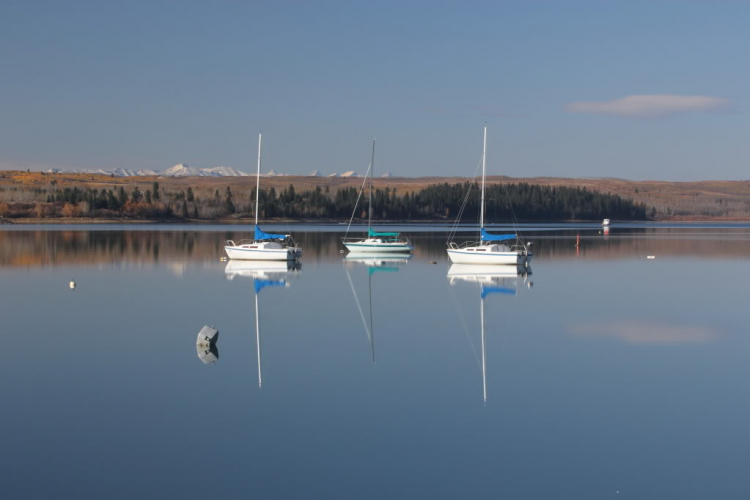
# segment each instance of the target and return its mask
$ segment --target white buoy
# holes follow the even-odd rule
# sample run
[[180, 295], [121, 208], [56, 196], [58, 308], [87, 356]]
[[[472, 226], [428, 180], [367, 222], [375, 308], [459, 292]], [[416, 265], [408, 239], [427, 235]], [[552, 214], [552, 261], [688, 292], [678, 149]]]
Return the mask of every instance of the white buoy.
[[649, 255], [648, 257], [647, 255], [647, 259], [653, 259], [657, 258], [653, 255]]
[[76, 284], [75, 281], [70, 281], [69, 285], [70, 289], [74, 289], [76, 288]]

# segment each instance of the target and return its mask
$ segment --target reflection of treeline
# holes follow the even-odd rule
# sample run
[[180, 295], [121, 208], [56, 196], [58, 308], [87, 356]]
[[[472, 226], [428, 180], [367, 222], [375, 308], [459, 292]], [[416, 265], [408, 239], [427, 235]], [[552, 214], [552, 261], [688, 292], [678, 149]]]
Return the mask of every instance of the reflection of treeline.
[[[0, 204], [0, 215], [15, 217], [122, 217], [146, 219], [212, 219], [230, 216], [241, 217], [254, 217], [255, 188], [234, 194], [230, 186], [221, 192], [188, 187], [184, 190], [166, 191], [155, 181], [150, 189], [141, 190], [138, 186], [127, 192], [123, 186], [107, 189], [98, 189], [71, 187], [34, 190], [34, 198], [46, 200], [23, 203]], [[574, 187], [554, 187], [521, 183], [488, 186], [486, 191], [487, 215], [493, 221], [511, 220], [514, 216], [520, 220], [554, 220], [610, 218], [624, 220], [643, 220], [647, 217], [646, 206], [618, 196]], [[405, 220], [454, 219], [464, 205], [464, 221], [475, 220], [479, 215], [480, 194], [477, 183], [431, 185], [418, 191], [401, 195], [395, 188], [387, 187], [373, 191], [373, 219]], [[368, 196], [352, 186], [331, 191], [328, 187], [297, 191], [292, 184], [278, 192], [275, 188], [261, 189], [259, 194], [260, 218], [348, 219], [357, 205], [357, 217], [366, 218], [368, 209]]]
[[[228, 230], [214, 231], [177, 230], [159, 231], [126, 230], [62, 231], [34, 230], [0, 231], [0, 267], [34, 267], [77, 264], [89, 266], [107, 263], [118, 266], [128, 262], [142, 264], [153, 262], [183, 264], [189, 261], [202, 261], [221, 266], [216, 257], [223, 254], [224, 240], [248, 238], [250, 227], [226, 226]], [[631, 258], [650, 254], [660, 256], [691, 256], [747, 259], [750, 255], [746, 239], [729, 236], [725, 238], [701, 238], [682, 228], [670, 229], [652, 229], [614, 230], [611, 236], [604, 235], [599, 230], [582, 233], [579, 248], [575, 245], [580, 229], [549, 233], [530, 230], [523, 232], [524, 241], [534, 241], [535, 254], [542, 259], [581, 258]], [[323, 232], [302, 232], [294, 230], [295, 239], [305, 250], [308, 256], [315, 256], [319, 259], [341, 261], [341, 237], [343, 233]], [[431, 232], [414, 232], [407, 235], [417, 248], [413, 261], [443, 261], [447, 258], [445, 251], [445, 233]], [[461, 232], [458, 238], [462, 240], [476, 237], [476, 232]]]

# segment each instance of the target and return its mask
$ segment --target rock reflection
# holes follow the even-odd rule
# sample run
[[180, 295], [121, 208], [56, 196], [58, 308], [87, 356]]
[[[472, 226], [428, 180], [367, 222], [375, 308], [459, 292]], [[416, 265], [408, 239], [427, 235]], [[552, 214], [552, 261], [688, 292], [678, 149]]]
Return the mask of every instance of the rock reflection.
[[199, 359], [205, 364], [213, 364], [217, 362], [219, 358], [218, 348], [215, 344], [211, 345], [204, 345], [196, 344], [197, 354]]

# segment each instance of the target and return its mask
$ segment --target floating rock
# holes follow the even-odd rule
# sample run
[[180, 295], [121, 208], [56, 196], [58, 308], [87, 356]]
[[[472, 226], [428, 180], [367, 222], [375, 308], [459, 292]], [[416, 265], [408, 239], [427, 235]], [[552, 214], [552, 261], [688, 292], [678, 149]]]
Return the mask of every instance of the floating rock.
[[197, 338], [197, 346], [212, 346], [216, 344], [218, 337], [219, 332], [214, 327], [204, 326], [200, 331]]

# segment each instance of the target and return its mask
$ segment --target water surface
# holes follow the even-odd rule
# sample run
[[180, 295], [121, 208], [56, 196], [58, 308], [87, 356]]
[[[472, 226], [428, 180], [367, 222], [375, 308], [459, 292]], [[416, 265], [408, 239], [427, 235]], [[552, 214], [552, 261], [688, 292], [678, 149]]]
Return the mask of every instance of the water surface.
[[[615, 225], [606, 236], [597, 225], [525, 226], [524, 237], [536, 244], [531, 271], [519, 274], [452, 270], [445, 254], [445, 227], [404, 227], [417, 250], [411, 259], [345, 259], [340, 250], [341, 227], [292, 227], [305, 252], [300, 269], [244, 266], [220, 261], [223, 240], [243, 236], [243, 227], [26, 227], [0, 231], [0, 310], [3, 320], [3, 344], [0, 458], [2, 497], [17, 499], [56, 498], [358, 498], [666, 499], [747, 498], [750, 437], [750, 339], [747, 334], [750, 263], [750, 227], [739, 225]], [[219, 329], [218, 353], [198, 352], [194, 340], [204, 324]]]

